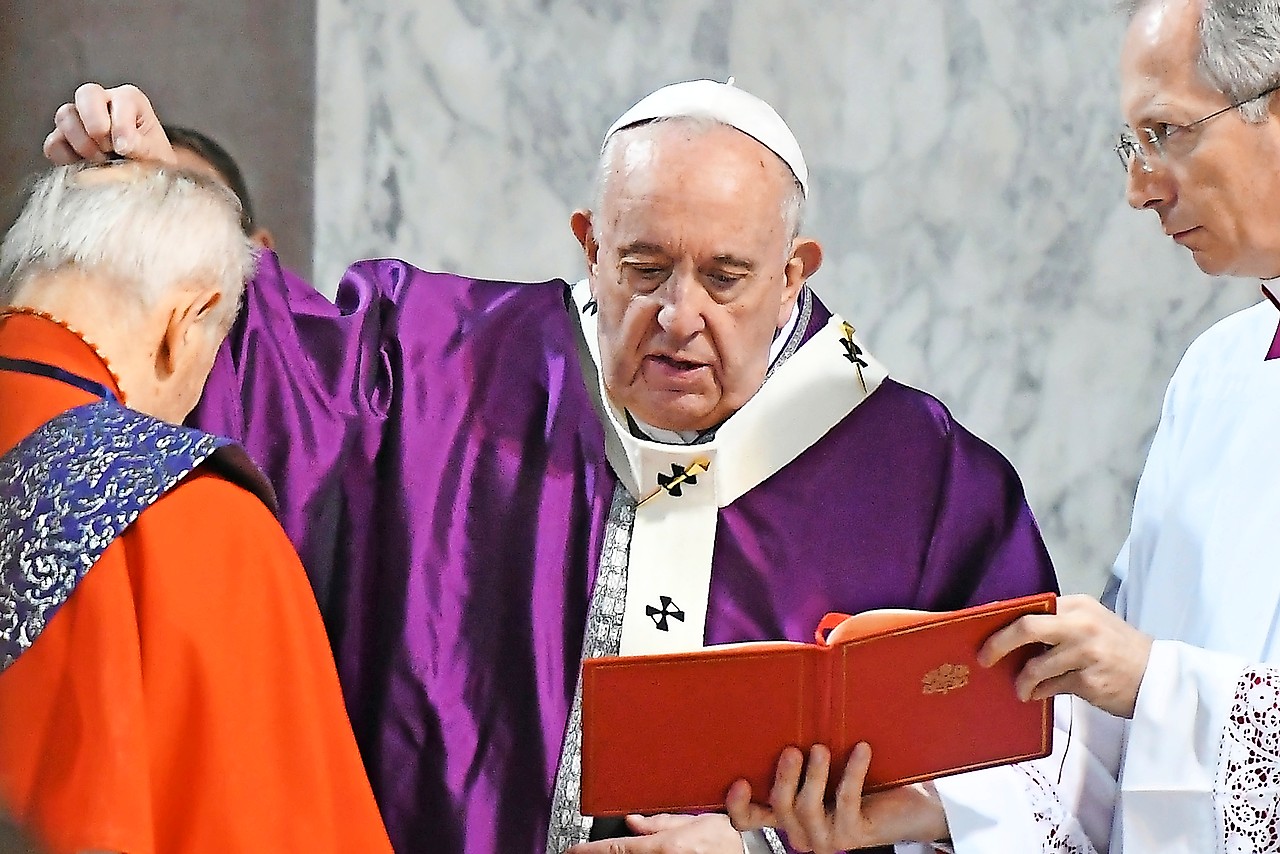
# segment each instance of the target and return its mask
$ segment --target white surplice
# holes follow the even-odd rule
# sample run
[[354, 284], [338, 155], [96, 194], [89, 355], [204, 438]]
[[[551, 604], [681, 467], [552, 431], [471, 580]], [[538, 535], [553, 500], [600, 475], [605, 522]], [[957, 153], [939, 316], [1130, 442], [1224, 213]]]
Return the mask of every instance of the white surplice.
[[1137, 490], [1131, 532], [1116, 562], [1117, 613], [1156, 639], [1132, 721], [1119, 721], [1082, 703], [1059, 698], [1055, 754], [1046, 760], [938, 780], [957, 852], [1082, 852], [1194, 854], [1280, 851], [1280, 576], [1280, 360], [1264, 360], [1277, 328], [1277, 309], [1266, 301], [1218, 322], [1191, 345], [1169, 384], [1158, 428]]

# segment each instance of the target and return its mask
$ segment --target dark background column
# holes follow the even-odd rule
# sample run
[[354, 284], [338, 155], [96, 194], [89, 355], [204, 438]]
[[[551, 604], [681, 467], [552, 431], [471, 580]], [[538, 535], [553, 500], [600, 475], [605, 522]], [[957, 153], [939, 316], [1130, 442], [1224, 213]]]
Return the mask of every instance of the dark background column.
[[315, 3], [287, 0], [0, 0], [0, 227], [7, 228], [15, 217], [24, 180], [42, 165], [40, 147], [58, 105], [69, 100], [79, 82], [92, 81], [108, 86], [131, 81], [148, 93], [162, 121], [198, 128], [223, 144], [239, 162], [249, 184], [258, 219], [275, 233], [284, 263], [305, 273], [311, 270], [315, 95]]

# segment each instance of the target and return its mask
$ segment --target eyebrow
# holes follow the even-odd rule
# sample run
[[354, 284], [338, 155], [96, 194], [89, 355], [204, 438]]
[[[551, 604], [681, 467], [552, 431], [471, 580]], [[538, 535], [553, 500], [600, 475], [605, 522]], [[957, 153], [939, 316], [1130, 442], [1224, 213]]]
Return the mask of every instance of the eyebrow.
[[1165, 100], [1155, 100], [1150, 98], [1136, 111], [1139, 116], [1138, 127], [1146, 127], [1156, 123], [1164, 122], [1172, 124], [1176, 123], [1160, 116], [1167, 116], [1171, 113], [1175, 115], [1180, 114], [1187, 116], [1186, 121], [1192, 121], [1195, 114], [1188, 107]]
[[640, 241], [638, 241], [621, 248], [618, 255], [622, 256], [636, 254], [665, 255], [666, 251], [660, 246], [656, 244]]
[[[619, 251], [620, 260], [634, 254], [668, 256], [665, 248], [659, 245], [643, 241], [638, 241], [622, 247]], [[728, 254], [721, 254], [713, 257], [712, 262], [721, 266], [739, 268], [749, 273], [754, 271], [756, 266], [754, 262]]]
[[749, 272], [754, 270], [755, 266], [754, 262], [726, 254], [715, 256], [712, 260], [716, 263], [721, 265], [742, 268]]
[[[638, 241], [620, 248], [619, 254], [623, 255], [635, 253], [644, 254], [666, 254], [665, 248], [657, 244], [643, 241]], [[750, 269], [754, 267], [754, 262], [729, 254], [720, 254], [711, 259], [716, 263], [741, 267]]]

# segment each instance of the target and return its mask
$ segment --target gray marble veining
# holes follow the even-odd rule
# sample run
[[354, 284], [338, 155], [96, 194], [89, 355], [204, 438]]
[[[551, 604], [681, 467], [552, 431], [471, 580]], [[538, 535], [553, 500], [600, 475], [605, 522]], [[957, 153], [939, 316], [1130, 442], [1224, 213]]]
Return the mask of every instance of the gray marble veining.
[[482, 276], [530, 280], [581, 275], [582, 263], [567, 223], [572, 209], [587, 204], [599, 137], [614, 118], [648, 90], [679, 79], [735, 76], [740, 85], [772, 102], [791, 124], [809, 160], [814, 188], [805, 229], [824, 242], [827, 260], [811, 284], [847, 318], [897, 377], [935, 393], [970, 427], [1005, 452], [1020, 470], [1067, 589], [1096, 593], [1127, 528], [1132, 495], [1168, 377], [1187, 343], [1215, 319], [1257, 299], [1256, 283], [1209, 281], [1159, 232], [1154, 215], [1134, 213], [1124, 204], [1122, 173], [1110, 148], [1119, 123], [1114, 72], [1122, 25], [1106, 0], [897, 0], [891, 4], [849, 0], [408, 0], [319, 0], [315, 261], [322, 289], [332, 290], [343, 267], [355, 258], [396, 255], [422, 266]]

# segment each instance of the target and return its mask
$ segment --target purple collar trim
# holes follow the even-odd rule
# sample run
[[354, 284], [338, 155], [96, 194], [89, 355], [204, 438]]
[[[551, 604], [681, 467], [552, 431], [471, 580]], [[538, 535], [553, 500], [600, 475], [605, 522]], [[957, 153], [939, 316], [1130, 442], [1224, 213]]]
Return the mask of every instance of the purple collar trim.
[[[1268, 361], [1280, 358], [1280, 324], [1277, 329], [1265, 358]], [[1272, 292], [1268, 286], [1264, 284], [1261, 289], [1263, 294], [1267, 297], [1276, 308], [1280, 310], [1280, 300]]]

